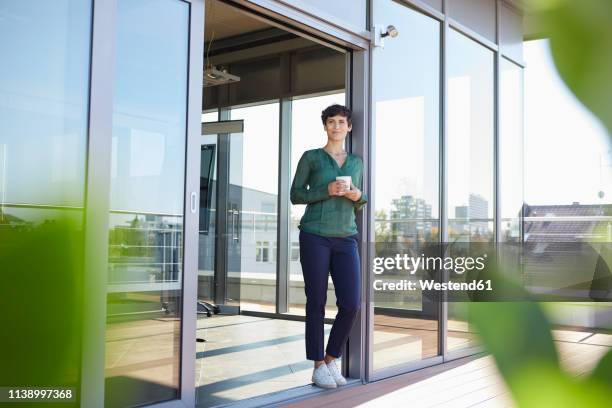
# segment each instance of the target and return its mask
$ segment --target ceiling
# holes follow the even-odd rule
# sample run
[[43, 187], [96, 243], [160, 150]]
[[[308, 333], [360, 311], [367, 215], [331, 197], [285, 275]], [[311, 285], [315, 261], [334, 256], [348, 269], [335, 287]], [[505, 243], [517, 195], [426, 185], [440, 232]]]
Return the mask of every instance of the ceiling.
[[207, 0], [205, 3], [205, 29], [204, 38], [206, 43], [214, 36], [213, 41], [238, 35], [270, 28], [270, 25], [260, 20], [253, 18], [236, 8], [216, 0]]

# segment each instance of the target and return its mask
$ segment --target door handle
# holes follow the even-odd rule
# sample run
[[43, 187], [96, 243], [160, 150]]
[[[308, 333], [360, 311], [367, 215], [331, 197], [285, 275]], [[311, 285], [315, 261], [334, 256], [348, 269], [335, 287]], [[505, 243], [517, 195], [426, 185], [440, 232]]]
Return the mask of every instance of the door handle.
[[239, 211], [235, 209], [228, 209], [228, 214], [232, 215], [231, 216], [231, 234], [232, 240], [237, 241], [239, 240], [239, 236], [237, 232], [237, 224], [239, 220]]
[[234, 210], [232, 209], [228, 209], [228, 213], [230, 214], [231, 220], [231, 233], [232, 239], [235, 239], [235, 223]]
[[197, 210], [197, 193], [194, 191], [191, 192], [190, 201], [190, 206], [191, 212], [195, 214]]
[[[235, 209], [233, 211], [233, 217], [235, 217], [235, 219], [234, 226], [239, 223], [239, 211]], [[233, 239], [236, 241], [240, 240], [239, 239], [238, 230], [237, 228], [240, 228], [239, 224], [238, 227], [236, 228], [234, 228], [234, 234]]]

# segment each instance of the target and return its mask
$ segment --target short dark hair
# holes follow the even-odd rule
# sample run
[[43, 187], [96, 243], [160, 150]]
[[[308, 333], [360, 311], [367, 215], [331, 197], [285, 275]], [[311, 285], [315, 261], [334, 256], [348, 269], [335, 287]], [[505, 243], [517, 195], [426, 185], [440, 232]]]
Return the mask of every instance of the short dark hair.
[[352, 125], [352, 113], [350, 109], [345, 106], [337, 104], [334, 104], [329, 106], [324, 110], [322, 112], [321, 118], [324, 125], [325, 125], [328, 118], [338, 115], [342, 116], [346, 118], [349, 126]]

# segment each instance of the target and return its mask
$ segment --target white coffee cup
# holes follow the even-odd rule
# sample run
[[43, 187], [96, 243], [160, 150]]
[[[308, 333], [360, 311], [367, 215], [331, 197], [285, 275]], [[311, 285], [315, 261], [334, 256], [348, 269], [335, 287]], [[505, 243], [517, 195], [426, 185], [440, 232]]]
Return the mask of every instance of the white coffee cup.
[[345, 185], [344, 193], [350, 190], [351, 188], [351, 184], [352, 180], [351, 176], [337, 176], [336, 179], [336, 181], [342, 181]]

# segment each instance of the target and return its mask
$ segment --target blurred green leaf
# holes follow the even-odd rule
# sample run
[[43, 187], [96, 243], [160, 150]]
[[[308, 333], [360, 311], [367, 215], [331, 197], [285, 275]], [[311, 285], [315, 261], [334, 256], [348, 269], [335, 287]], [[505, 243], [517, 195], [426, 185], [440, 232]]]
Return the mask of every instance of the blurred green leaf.
[[[0, 337], [0, 382], [1, 386], [35, 387], [57, 387], [68, 386], [78, 388], [80, 373], [80, 341], [82, 329], [82, 231], [68, 220], [47, 220], [38, 226], [29, 224], [16, 226], [0, 224], [0, 264], [3, 282], [0, 288], [0, 308], [3, 312], [2, 319], [3, 333]], [[63, 403], [56, 406], [71, 406], [75, 403]], [[28, 402], [28, 406], [38, 406]]]
[[527, 3], [531, 6], [536, 28], [541, 35], [550, 38], [553, 58], [560, 75], [575, 95], [596, 115], [600, 118], [609, 131], [612, 131], [612, 73], [612, 0], [532, 0]]
[[[491, 352], [518, 405], [522, 407], [580, 407], [609, 406], [612, 399], [612, 352], [606, 353], [589, 378], [583, 381], [574, 380], [560, 370], [549, 325], [539, 305], [531, 302], [499, 303], [473, 303], [470, 307], [473, 322], [485, 347]], [[608, 131], [612, 131], [612, 49], [612, 0], [532, 0], [528, 3], [539, 34], [550, 39], [552, 56], [559, 73], [570, 89], [585, 106], [601, 119]]]
[[605, 354], [599, 362], [591, 374], [590, 378], [594, 380], [600, 381], [605, 384], [612, 389], [612, 350], [611, 350]]
[[543, 313], [536, 303], [530, 302], [476, 302], [470, 304], [470, 315], [480, 338], [486, 347], [494, 356], [498, 367], [505, 378], [510, 379], [526, 365], [536, 362], [542, 362], [553, 367], [558, 366], [558, 358], [549, 327]]
[[470, 303], [470, 317], [480, 338], [485, 346], [493, 355], [499, 369], [504, 377], [508, 381], [525, 367], [537, 363], [543, 363], [551, 367], [558, 367], [558, 358], [547, 319], [537, 303], [529, 301], [494, 301], [496, 298], [500, 300], [528, 299], [528, 294], [525, 289], [498, 271], [508, 269], [512, 272], [513, 265], [500, 264], [494, 254], [490, 254], [486, 278], [494, 282], [493, 298], [489, 297], [484, 301]]
[[611, 394], [609, 389], [597, 383], [586, 381], [580, 381], [569, 377], [557, 368], [543, 362], [532, 361], [525, 365], [519, 375], [515, 376], [510, 384], [515, 401], [520, 408], [544, 408], [548, 407], [555, 408], [598, 407], [609, 407]]
[[[592, 376], [583, 381], [572, 378], [561, 370], [549, 323], [539, 303], [526, 301], [506, 302], [488, 302], [471, 302], [470, 307], [470, 319], [483, 345], [493, 356], [499, 370], [510, 389], [515, 402], [522, 408], [540, 408], [545, 407], [564, 408], [609, 406], [609, 402], [612, 398], [611, 376], [612, 372], [612, 354], [608, 353], [600, 362]], [[495, 266], [491, 266], [489, 273], [496, 283], [500, 284], [503, 288], [498, 294], [506, 300], [511, 295], [518, 299], [527, 297], [525, 291], [504, 276], [498, 273]]]

